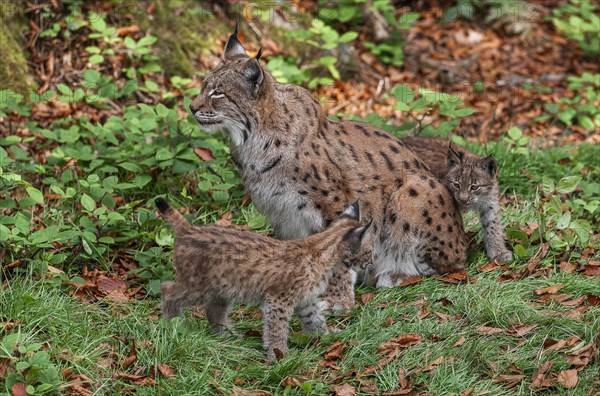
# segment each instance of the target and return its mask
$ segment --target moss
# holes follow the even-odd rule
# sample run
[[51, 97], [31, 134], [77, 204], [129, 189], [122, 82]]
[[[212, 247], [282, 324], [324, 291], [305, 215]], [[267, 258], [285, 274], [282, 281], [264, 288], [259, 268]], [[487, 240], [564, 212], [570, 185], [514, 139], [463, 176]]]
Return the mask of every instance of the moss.
[[166, 75], [170, 76], [175, 75], [189, 77], [193, 75], [195, 68], [193, 61], [201, 53], [214, 47], [215, 38], [224, 37], [231, 27], [223, 20], [219, 20], [204, 8], [207, 3], [196, 3], [179, 0], [158, 0], [154, 3], [156, 7], [151, 20], [147, 13], [140, 13], [137, 22], [143, 30], [159, 38], [156, 45], [159, 51], [159, 56]]
[[34, 80], [28, 67], [25, 54], [24, 44], [22, 37], [27, 28], [27, 22], [23, 15], [18, 13], [20, 7], [0, 7], [0, 55], [1, 59], [0, 66], [0, 89], [8, 88], [18, 92], [24, 92], [33, 87]]

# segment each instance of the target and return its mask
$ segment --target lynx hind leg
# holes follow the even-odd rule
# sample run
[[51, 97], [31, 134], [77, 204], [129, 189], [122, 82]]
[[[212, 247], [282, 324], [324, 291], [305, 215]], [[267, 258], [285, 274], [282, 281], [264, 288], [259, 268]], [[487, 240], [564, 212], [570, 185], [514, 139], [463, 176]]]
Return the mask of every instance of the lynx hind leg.
[[236, 336], [236, 333], [230, 323], [228, 317], [231, 306], [231, 302], [224, 298], [219, 296], [211, 296], [205, 304], [205, 313], [208, 321], [211, 326], [214, 333], [217, 334], [221, 334], [226, 330], [227, 330]]
[[501, 216], [500, 204], [496, 196], [494, 199], [478, 209], [483, 230], [483, 236], [486, 252], [489, 258], [493, 260], [504, 261], [512, 260], [513, 256], [512, 252], [506, 248], [504, 237], [504, 231]]
[[263, 342], [267, 355], [268, 360], [272, 361], [288, 352], [289, 325], [293, 309], [293, 307], [283, 301], [278, 300], [274, 298], [266, 299], [263, 305]]
[[383, 212], [381, 229], [374, 245], [374, 264], [368, 281], [380, 288], [396, 286], [409, 277], [419, 275], [423, 276], [460, 270], [466, 267], [466, 250], [467, 246], [460, 214], [450, 194], [444, 186], [434, 178], [426, 176], [410, 176], [402, 187], [393, 193]]
[[324, 334], [327, 330], [327, 325], [324, 317], [319, 308], [319, 301], [315, 298], [310, 298], [298, 304], [295, 308], [295, 312], [302, 325], [303, 329], [306, 333], [313, 333]]
[[328, 311], [334, 314], [340, 314], [349, 311], [355, 306], [354, 293], [354, 285], [356, 281], [356, 272], [349, 269], [337, 266], [331, 276], [326, 289], [319, 304], [320, 311]]

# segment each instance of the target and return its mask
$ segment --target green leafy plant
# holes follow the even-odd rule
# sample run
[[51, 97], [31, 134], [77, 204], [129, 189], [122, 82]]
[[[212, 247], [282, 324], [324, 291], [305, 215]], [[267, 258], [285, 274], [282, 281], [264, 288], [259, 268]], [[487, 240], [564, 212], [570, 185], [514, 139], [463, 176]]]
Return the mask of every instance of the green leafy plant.
[[549, 114], [542, 115], [535, 120], [542, 121], [554, 117], [566, 125], [570, 125], [577, 124], [587, 130], [591, 130], [600, 128], [600, 74], [583, 73], [581, 76], [568, 76], [568, 87], [578, 93], [572, 98], [562, 96], [559, 103], [546, 103], [545, 108]]
[[[352, 41], [358, 37], [358, 33], [350, 31], [342, 34], [341, 35], [330, 26], [325, 24], [322, 20], [317, 19], [313, 19], [309, 29], [300, 29], [292, 31], [286, 33], [287, 36], [321, 50], [330, 51], [338, 48], [342, 45]], [[341, 78], [340, 73], [336, 66], [337, 58], [331, 55], [325, 55], [320, 57], [316, 60], [316, 64], [303, 66], [304, 69], [325, 69], [332, 78], [336, 80]], [[311, 88], [319, 84], [324, 85], [332, 83], [332, 79], [328, 77], [321, 77], [317, 76], [309, 82], [309, 87]]]
[[[390, 92], [397, 100], [394, 106], [394, 110], [399, 110], [405, 112], [413, 121], [405, 123], [396, 131], [401, 132], [406, 132], [410, 131], [428, 136], [446, 136], [450, 133], [458, 126], [460, 118], [466, 117], [476, 112], [473, 108], [464, 107], [464, 102], [456, 96], [438, 92], [423, 88], [419, 88], [416, 92], [406, 85], [400, 84], [392, 89]], [[444, 120], [436, 127], [431, 123], [424, 123], [425, 118], [434, 111]]]
[[6, 368], [5, 389], [7, 393], [13, 393], [14, 387], [23, 384], [24, 390], [30, 395], [35, 395], [56, 394], [59, 386], [62, 382], [62, 379], [57, 368], [51, 359], [49, 353], [44, 350], [42, 343], [22, 343], [22, 336], [18, 333], [13, 333], [5, 336], [0, 343], [0, 360], [6, 359], [8, 363]]
[[596, 2], [589, 0], [569, 0], [571, 1], [561, 3], [558, 8], [553, 9], [552, 22], [557, 29], [565, 34], [568, 38], [577, 42], [587, 56], [592, 57], [597, 56], [600, 52], [600, 19]]

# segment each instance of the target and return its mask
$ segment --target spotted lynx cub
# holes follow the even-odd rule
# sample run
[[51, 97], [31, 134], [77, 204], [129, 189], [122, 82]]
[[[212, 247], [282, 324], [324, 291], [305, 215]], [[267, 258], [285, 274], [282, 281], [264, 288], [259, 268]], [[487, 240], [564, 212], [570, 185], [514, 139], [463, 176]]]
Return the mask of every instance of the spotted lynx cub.
[[496, 259], [500, 261], [510, 260], [513, 258], [512, 254], [505, 246], [499, 199], [498, 168], [495, 160], [490, 156], [483, 158], [461, 147], [450, 146], [446, 139], [416, 137], [403, 139], [404, 143], [430, 168], [434, 175], [445, 183], [462, 209], [478, 211], [483, 229], [483, 238], [487, 254], [490, 259]]
[[[360, 122], [330, 120], [308, 91], [294, 84], [279, 84], [260, 63], [259, 56], [250, 59], [237, 37], [237, 30], [227, 41], [222, 64], [203, 79], [202, 91], [190, 104], [190, 110], [204, 131], [224, 130], [230, 136], [231, 159], [239, 169], [246, 189], [256, 207], [265, 214], [278, 239], [302, 238], [324, 230], [348, 204], [360, 199], [364, 220], [373, 219], [369, 240], [373, 246], [373, 268], [365, 281], [383, 287], [400, 282], [400, 276], [390, 283], [390, 274], [426, 274], [464, 268], [465, 262], [449, 261], [447, 265], [438, 266], [429, 260], [431, 254], [421, 251], [424, 240], [430, 248], [447, 249], [425, 231], [418, 241], [399, 236], [404, 232], [404, 220], [383, 224], [384, 212], [404, 216], [406, 203], [391, 198], [394, 192], [410, 181], [417, 194], [407, 207], [413, 215], [428, 210], [429, 215], [410, 221], [432, 221], [418, 230], [431, 226], [435, 233], [442, 212], [461, 222], [459, 213], [449, 192], [440, 186], [423, 162], [398, 139], [382, 129]], [[332, 283], [326, 294], [344, 295], [342, 304], [351, 306], [354, 302], [352, 289], [343, 292], [335, 289], [337, 285]], [[435, 209], [422, 197], [432, 189], [430, 182], [443, 203]], [[352, 273], [340, 267], [341, 286], [351, 284]], [[405, 260], [400, 253], [406, 250], [415, 251], [423, 260]], [[453, 227], [451, 239], [462, 238], [458, 227]], [[411, 231], [417, 224], [409, 224]], [[438, 202], [436, 195], [431, 202]]]
[[176, 235], [173, 260], [176, 271], [176, 282], [166, 282], [161, 285], [161, 307], [166, 319], [181, 315], [184, 308], [204, 304], [206, 316], [215, 333], [231, 328], [227, 317], [231, 305], [236, 302], [254, 302], [262, 305], [264, 323], [263, 336], [264, 347], [270, 360], [277, 352], [286, 353], [290, 319], [293, 311], [297, 314], [304, 330], [308, 332], [325, 333], [326, 323], [317, 306], [319, 296], [327, 285], [336, 267], [363, 269], [369, 262], [362, 257], [361, 242], [369, 225], [364, 226], [359, 223], [359, 208], [357, 203], [347, 206], [325, 231], [303, 239], [288, 241], [276, 240], [262, 235], [214, 226], [193, 226], [178, 212], [170, 207], [164, 199], [158, 198], [155, 202], [162, 215], [173, 228]]

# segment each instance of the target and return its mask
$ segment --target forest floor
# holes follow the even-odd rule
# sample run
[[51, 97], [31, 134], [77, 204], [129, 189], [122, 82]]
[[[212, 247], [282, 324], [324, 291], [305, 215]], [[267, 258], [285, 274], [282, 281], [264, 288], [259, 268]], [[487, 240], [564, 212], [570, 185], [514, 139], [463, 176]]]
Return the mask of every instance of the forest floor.
[[[412, 20], [399, 34], [401, 38], [386, 54], [402, 58], [401, 65], [385, 64], [367, 44], [373, 34], [367, 25], [331, 20], [327, 26], [339, 33], [331, 50], [322, 48], [332, 33], [314, 22], [320, 3], [308, 0], [293, 2], [294, 10], [276, 8], [265, 11], [245, 3], [231, 11], [220, 2], [156, 1], [140, 2], [62, 3], [58, 1], [8, 2], [2, 9], [2, 22], [11, 17], [11, 34], [28, 58], [28, 77], [0, 86], [0, 387], [11, 395], [42, 394], [128, 394], [339, 395], [544, 394], [593, 395], [599, 393], [600, 303], [600, 182], [598, 116], [599, 67], [549, 21], [560, 1], [533, 1], [499, 18], [443, 19], [454, 1], [398, 2], [394, 16]], [[301, 334], [297, 320], [292, 321], [291, 354], [273, 364], [266, 363], [261, 344], [261, 313], [257, 306], [238, 306], [230, 317], [242, 338], [212, 336], [201, 311], [189, 312], [184, 320], [164, 321], [159, 310], [159, 282], [172, 278], [171, 253], [174, 235], [155, 214], [153, 199], [163, 195], [197, 224], [216, 223], [269, 234], [267, 222], [245, 195], [223, 135], [202, 133], [185, 108], [199, 90], [202, 75], [217, 66], [235, 14], [242, 15], [240, 36], [250, 54], [263, 48], [263, 63], [281, 80], [308, 86], [332, 117], [365, 119], [398, 135], [453, 135], [456, 142], [482, 154], [492, 154], [499, 164], [507, 238], [516, 259], [507, 263], [489, 262], [482, 249], [479, 221], [472, 213], [463, 218], [472, 243], [467, 272], [413, 279], [392, 290], [378, 291], [361, 285], [357, 290], [357, 306], [350, 314], [327, 316], [332, 332], [319, 338]], [[297, 38], [318, 31], [321, 42], [315, 46]], [[339, 38], [356, 31], [350, 46]]]

